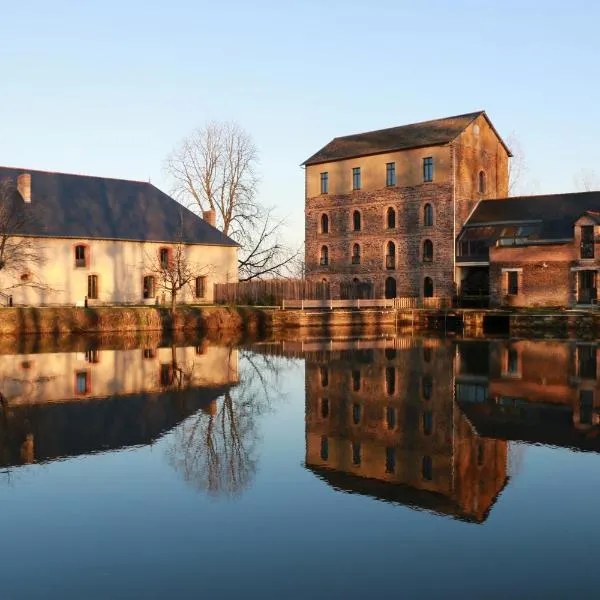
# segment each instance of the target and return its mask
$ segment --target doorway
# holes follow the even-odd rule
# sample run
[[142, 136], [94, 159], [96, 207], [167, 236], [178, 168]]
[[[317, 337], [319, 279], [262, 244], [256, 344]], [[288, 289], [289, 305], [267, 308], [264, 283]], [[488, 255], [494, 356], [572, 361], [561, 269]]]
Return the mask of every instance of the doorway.
[[396, 298], [397, 293], [396, 280], [392, 277], [388, 277], [385, 281], [385, 298], [387, 299]]
[[596, 286], [597, 274], [595, 270], [583, 270], [578, 272], [578, 283], [577, 304], [591, 304], [597, 300], [597, 291]]

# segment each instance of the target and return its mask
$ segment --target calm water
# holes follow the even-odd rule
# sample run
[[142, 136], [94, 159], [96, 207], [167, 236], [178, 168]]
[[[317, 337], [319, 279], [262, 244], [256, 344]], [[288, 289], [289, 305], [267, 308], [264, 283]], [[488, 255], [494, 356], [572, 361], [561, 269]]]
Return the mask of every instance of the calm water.
[[548, 598], [599, 597], [595, 578], [599, 551], [600, 413], [596, 346], [569, 342], [468, 342], [410, 338], [317, 341], [269, 343], [239, 349], [220, 345], [114, 350], [90, 347], [81, 352], [0, 355], [0, 532], [1, 599], [224, 598]]

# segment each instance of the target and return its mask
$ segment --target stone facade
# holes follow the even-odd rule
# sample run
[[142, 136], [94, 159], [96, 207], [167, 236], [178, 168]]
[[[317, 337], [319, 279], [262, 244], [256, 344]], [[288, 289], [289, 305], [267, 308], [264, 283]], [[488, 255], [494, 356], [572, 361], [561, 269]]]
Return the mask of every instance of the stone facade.
[[[368, 283], [374, 297], [393, 296], [452, 296], [455, 290], [455, 237], [479, 200], [506, 196], [508, 183], [508, 152], [485, 114], [481, 114], [454, 140], [446, 144], [356, 157], [324, 163], [310, 164], [306, 166], [305, 245], [306, 278], [315, 281], [328, 281], [333, 298], [342, 296], [343, 284]], [[433, 164], [433, 181], [424, 181], [423, 160], [430, 157]], [[386, 186], [386, 166], [389, 162], [395, 165], [395, 185]], [[353, 190], [352, 171], [361, 168], [361, 185], [359, 190]], [[321, 193], [321, 176], [327, 172], [328, 193]], [[360, 228], [356, 230], [353, 214], [356, 210], [360, 215]], [[393, 228], [388, 221], [388, 209], [394, 210]], [[430, 259], [427, 255], [427, 246], [430, 242], [434, 250]], [[431, 220], [426, 219], [426, 211], [430, 211]], [[390, 247], [392, 259], [386, 259]]]

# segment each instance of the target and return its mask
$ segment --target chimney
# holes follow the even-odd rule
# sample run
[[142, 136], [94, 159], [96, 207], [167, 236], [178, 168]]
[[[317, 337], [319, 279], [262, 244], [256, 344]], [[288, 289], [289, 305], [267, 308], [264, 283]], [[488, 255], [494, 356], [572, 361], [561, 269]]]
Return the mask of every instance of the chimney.
[[203, 219], [210, 225], [214, 227], [216, 227], [216, 214], [214, 210], [206, 210], [208, 211], [203, 211]]
[[27, 173], [24, 173], [17, 176], [17, 189], [22, 198], [24, 202], [29, 203], [31, 202], [31, 174]]

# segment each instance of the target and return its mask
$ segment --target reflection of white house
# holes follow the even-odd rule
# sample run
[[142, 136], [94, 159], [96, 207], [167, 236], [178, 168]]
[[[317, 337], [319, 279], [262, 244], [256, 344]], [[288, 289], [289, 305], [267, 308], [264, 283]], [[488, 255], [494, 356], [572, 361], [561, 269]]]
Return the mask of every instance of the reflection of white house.
[[[16, 229], [7, 233], [31, 240], [39, 250], [42, 260], [14, 269], [0, 269], [0, 291], [11, 295], [15, 305], [71, 305], [83, 303], [87, 296], [91, 304], [118, 303], [151, 304], [164, 299], [156, 266], [173, 260], [173, 254], [181, 243], [187, 264], [195, 273], [188, 286], [179, 293], [177, 301], [196, 303], [213, 302], [213, 283], [237, 281], [237, 244], [214, 227], [214, 213], [205, 213], [205, 219], [200, 218], [149, 183], [87, 176], [0, 167], [0, 181], [11, 181], [15, 190], [11, 197], [2, 199], [18, 216]], [[5, 225], [0, 233], [6, 239]]]
[[[227, 347], [202, 345], [195, 347], [170, 347], [123, 350], [91, 350], [81, 353], [77, 352], [3, 355], [0, 364], [0, 392], [9, 406], [72, 401], [144, 393], [150, 393], [177, 388], [198, 389], [235, 385], [239, 381], [238, 362], [238, 352]], [[173, 366], [174, 358], [178, 371], [174, 373]]]

